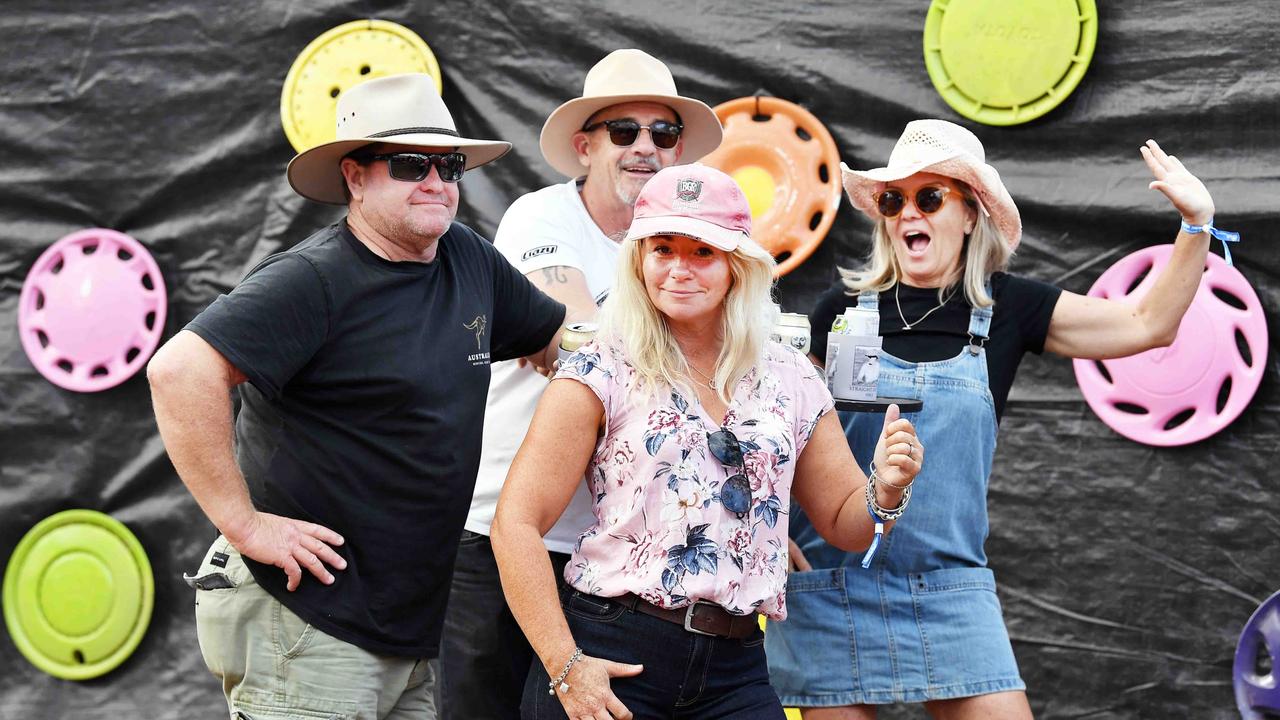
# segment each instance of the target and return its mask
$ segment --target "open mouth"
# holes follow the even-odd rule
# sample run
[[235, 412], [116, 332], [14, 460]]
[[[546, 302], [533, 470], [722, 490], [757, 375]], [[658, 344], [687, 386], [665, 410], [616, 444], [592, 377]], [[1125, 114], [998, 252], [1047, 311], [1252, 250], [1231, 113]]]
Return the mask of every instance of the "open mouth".
[[920, 256], [924, 254], [931, 242], [931, 237], [926, 233], [919, 231], [909, 231], [903, 237], [908, 253], [912, 256]]
[[656, 173], [656, 169], [646, 165], [632, 165], [630, 166], [623, 166], [623, 171], [629, 174], [637, 176], [642, 176], [646, 178], [650, 177]]

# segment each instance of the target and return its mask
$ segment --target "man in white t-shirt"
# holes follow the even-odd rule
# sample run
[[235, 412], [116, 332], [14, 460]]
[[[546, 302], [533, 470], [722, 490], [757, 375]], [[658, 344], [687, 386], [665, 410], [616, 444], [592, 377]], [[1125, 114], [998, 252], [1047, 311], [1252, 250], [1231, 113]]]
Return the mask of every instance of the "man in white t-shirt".
[[[572, 179], [522, 196], [508, 208], [495, 235], [495, 247], [537, 287], [566, 306], [571, 317], [590, 318], [612, 287], [620, 240], [631, 223], [634, 201], [652, 174], [669, 165], [694, 162], [719, 146], [723, 130], [713, 111], [703, 102], [680, 96], [665, 64], [637, 49], [610, 52], [587, 73], [582, 97], [566, 102], [551, 113], [543, 127], [539, 144], [545, 159], [555, 170]], [[441, 650], [441, 719], [519, 718], [520, 697], [533, 654], [506, 606], [488, 537], [497, 499], [511, 462], [523, 440], [547, 380], [527, 365], [505, 362], [492, 365], [479, 475], [457, 557]], [[579, 535], [592, 521], [590, 498], [584, 482], [557, 524], [544, 537], [557, 572], [562, 570]]]

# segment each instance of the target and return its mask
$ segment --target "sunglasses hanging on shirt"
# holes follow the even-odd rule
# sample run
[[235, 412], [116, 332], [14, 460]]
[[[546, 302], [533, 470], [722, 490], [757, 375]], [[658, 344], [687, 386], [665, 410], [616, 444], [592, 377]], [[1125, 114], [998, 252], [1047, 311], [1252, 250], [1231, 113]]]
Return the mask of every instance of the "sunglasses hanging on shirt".
[[722, 486], [720, 493], [721, 504], [729, 511], [741, 518], [750, 510], [752, 495], [749, 481], [746, 475], [742, 445], [731, 430], [722, 429], [714, 433], [707, 433], [708, 447], [712, 455], [723, 464], [731, 468], [737, 468], [739, 472], [729, 477]]

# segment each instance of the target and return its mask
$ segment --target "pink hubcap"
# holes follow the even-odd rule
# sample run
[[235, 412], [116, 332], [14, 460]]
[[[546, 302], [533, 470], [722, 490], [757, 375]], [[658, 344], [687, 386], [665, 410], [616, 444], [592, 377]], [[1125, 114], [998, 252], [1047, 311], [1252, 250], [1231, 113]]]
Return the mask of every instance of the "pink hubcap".
[[19, 305], [19, 324], [24, 351], [40, 373], [56, 385], [73, 391], [90, 392], [107, 389], [125, 381], [141, 368], [158, 344], [165, 323], [167, 294], [159, 268], [145, 248], [133, 238], [112, 230], [97, 228], [70, 234], [49, 247], [35, 262], [24, 283]]
[[[1210, 255], [1199, 287], [1171, 347], [1157, 348], [1130, 357], [1103, 361], [1074, 360], [1076, 376], [1087, 403], [1106, 424], [1124, 436], [1141, 443], [1158, 446], [1181, 445], [1199, 441], [1225, 428], [1244, 410], [1259, 386], [1266, 362], [1268, 332], [1260, 303], [1248, 280], [1216, 255]], [[1087, 294], [1135, 304], [1147, 293], [1170, 259], [1173, 245], [1160, 245], [1131, 253], [1104, 272]]]

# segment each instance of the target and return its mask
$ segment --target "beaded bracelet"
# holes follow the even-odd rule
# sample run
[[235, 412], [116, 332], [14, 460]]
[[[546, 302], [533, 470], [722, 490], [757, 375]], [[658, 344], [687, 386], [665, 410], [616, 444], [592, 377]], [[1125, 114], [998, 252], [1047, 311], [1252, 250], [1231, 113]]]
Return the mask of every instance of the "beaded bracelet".
[[575, 647], [575, 651], [567, 662], [559, 676], [549, 682], [549, 694], [554, 696], [557, 688], [563, 693], [569, 692], [570, 686], [564, 682], [572, 667], [582, 656], [582, 651], [580, 647]]
[[874, 465], [868, 477], [866, 488], [866, 495], [868, 510], [876, 517], [885, 522], [896, 520], [905, 512], [911, 496], [911, 483], [903, 488], [894, 488], [902, 489], [903, 493], [899, 504], [894, 508], [885, 508], [879, 505], [875, 491], [875, 485], [879, 480]]
[[[874, 533], [872, 542], [861, 561], [861, 567], [865, 569], [869, 568], [883, 537], [886, 522], [895, 520], [903, 514], [910, 499], [912, 482], [902, 488], [903, 494], [898, 506], [890, 510], [879, 505], [875, 495], [875, 484], [879, 479], [873, 462], [868, 476], [866, 489], [867, 509], [874, 523]], [[892, 487], [898, 488], [890, 484], [884, 483]]]

